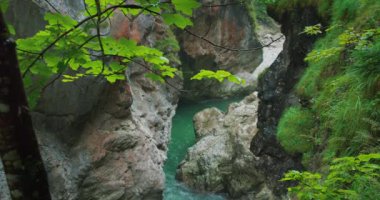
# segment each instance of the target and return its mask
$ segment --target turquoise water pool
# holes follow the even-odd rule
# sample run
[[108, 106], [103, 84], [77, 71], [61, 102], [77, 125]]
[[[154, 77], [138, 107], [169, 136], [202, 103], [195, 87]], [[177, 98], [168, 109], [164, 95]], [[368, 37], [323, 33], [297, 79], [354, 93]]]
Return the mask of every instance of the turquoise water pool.
[[194, 103], [181, 103], [178, 107], [176, 114], [173, 119], [173, 123], [171, 137], [171, 141], [169, 145], [168, 159], [165, 164], [164, 169], [166, 177], [166, 184], [164, 194], [164, 199], [167, 200], [224, 200], [225, 198], [221, 195], [198, 193], [187, 188], [175, 179], [175, 174], [177, 166], [184, 158], [187, 152], [187, 149], [195, 143], [195, 137], [192, 118], [198, 112], [206, 108], [212, 107], [216, 107], [221, 110], [226, 111], [230, 103], [239, 101], [242, 98], [234, 98], [236, 99], [220, 100], [210, 100]]

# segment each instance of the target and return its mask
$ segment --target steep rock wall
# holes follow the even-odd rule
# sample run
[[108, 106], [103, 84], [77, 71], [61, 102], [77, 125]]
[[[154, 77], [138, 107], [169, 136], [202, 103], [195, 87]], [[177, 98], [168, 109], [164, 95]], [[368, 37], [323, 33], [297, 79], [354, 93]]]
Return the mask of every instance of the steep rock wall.
[[260, 79], [258, 89], [261, 102], [259, 106], [258, 115], [258, 124], [259, 132], [253, 139], [251, 143], [251, 151], [259, 158], [259, 162], [255, 162], [255, 167], [261, 170], [270, 186], [277, 195], [286, 192], [286, 185], [282, 182], [278, 182], [285, 172], [291, 169], [301, 169], [300, 158], [296, 155], [294, 156], [288, 155], [278, 142], [276, 138], [277, 124], [284, 110], [289, 106], [301, 103], [299, 99], [294, 96], [293, 89], [307, 64], [302, 60], [311, 48], [315, 38], [308, 36], [304, 34], [300, 34], [306, 26], [314, 25], [322, 21], [318, 16], [317, 11], [313, 8], [307, 7], [305, 8], [299, 8], [294, 11], [290, 11], [279, 14], [272, 10], [271, 14], [282, 26], [282, 31], [287, 39], [284, 45], [284, 49], [274, 63]]
[[[181, 59], [183, 62], [182, 69], [185, 79], [185, 87], [189, 92], [183, 94], [183, 98], [191, 100], [206, 98], [228, 97], [236, 95], [248, 94], [255, 90], [256, 78], [253, 74], [256, 68], [263, 61], [263, 52], [261, 48], [253, 51], [239, 51], [239, 49], [249, 49], [259, 47], [269, 40], [264, 40], [264, 36], [274, 38], [278, 36], [271, 33], [278, 33], [279, 27], [273, 26], [268, 26], [266, 31], [258, 32], [259, 28], [250, 15], [249, 11], [244, 4], [238, 3], [229, 5], [231, 2], [223, 0], [218, 1], [202, 0], [203, 6], [197, 10], [193, 18], [194, 26], [189, 29], [190, 32], [200, 36], [196, 37], [184, 31], [177, 33], [182, 48]], [[199, 72], [203, 68], [215, 71], [219, 69], [226, 70], [246, 80], [246, 85], [239, 85], [227, 82], [220, 83], [215, 80], [188, 81], [195, 73]], [[221, 47], [213, 45], [199, 38], [204, 38]]]
[[[178, 99], [178, 90], [173, 88], [150, 81], [144, 77], [145, 69], [136, 64], [129, 67], [126, 73], [129, 80], [110, 85], [101, 78], [89, 77], [84, 78], [71, 84], [56, 82], [46, 89], [37, 107], [33, 113], [34, 126], [40, 142], [42, 154], [48, 172], [50, 188], [54, 199], [68, 200], [73, 199], [97, 199], [101, 200], [132, 199], [161, 199], [164, 185], [164, 176], [162, 168], [165, 160], [171, 125], [171, 119], [174, 114]], [[145, 45], [153, 46], [156, 41], [165, 37], [167, 27], [157, 18], [146, 16], [140, 16], [132, 22], [118, 15], [109, 28], [109, 32], [116, 37], [134, 38]], [[24, 36], [32, 34], [43, 26], [42, 16], [43, 10], [39, 7], [49, 10], [53, 9], [43, 1], [36, 1], [40, 7], [31, 2], [22, 3], [18, 0], [12, 7], [10, 20], [22, 15], [21, 12], [29, 11], [37, 18], [29, 18], [24, 21], [15, 21], [16, 30], [23, 31], [23, 26], [29, 23], [38, 25], [26, 31]], [[82, 8], [81, 1], [71, 0], [49, 1], [62, 13], [66, 13], [76, 18], [80, 18], [76, 11]], [[172, 79], [171, 83], [181, 89], [182, 80], [178, 79]]]

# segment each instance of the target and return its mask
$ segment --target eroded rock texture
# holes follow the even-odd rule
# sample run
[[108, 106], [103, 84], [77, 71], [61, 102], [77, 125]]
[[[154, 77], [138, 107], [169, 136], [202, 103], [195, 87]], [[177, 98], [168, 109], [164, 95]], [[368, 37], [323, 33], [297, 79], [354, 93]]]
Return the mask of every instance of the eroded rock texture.
[[256, 134], [258, 130], [256, 126], [257, 120], [257, 112], [259, 101], [256, 93], [252, 93], [239, 103], [234, 103], [229, 106], [227, 113], [223, 113], [219, 110], [215, 108], [206, 109], [198, 113], [194, 117], [194, 121], [197, 143], [189, 149], [188, 153], [184, 161], [180, 165], [177, 171], [177, 178], [191, 187], [200, 191], [219, 192], [226, 192], [231, 198], [238, 199], [274, 199], [273, 195], [266, 185], [263, 177], [254, 166], [257, 159], [249, 149], [250, 142]]
[[[70, 200], [77, 199], [86, 200], [161, 199], [164, 186], [164, 176], [162, 168], [165, 160], [171, 125], [171, 119], [174, 114], [178, 99], [178, 90], [167, 85], [155, 83], [144, 77], [146, 69], [137, 64], [131, 64], [126, 73], [128, 81], [121, 81], [113, 85], [108, 84], [102, 77], [86, 77], [71, 84], [63, 83], [56, 81], [46, 89], [33, 115], [34, 126], [39, 139], [42, 153], [49, 176], [49, 182], [52, 195], [54, 200]], [[109, 33], [118, 38], [124, 37], [131, 38], [144, 45], [153, 46], [157, 40], [167, 37], [166, 32], [168, 28], [157, 18], [142, 15], [133, 21], [129, 20], [120, 13], [113, 20], [110, 27], [102, 29], [105, 33]], [[62, 12], [80, 18], [76, 11], [83, 4], [75, 0], [49, 1]], [[15, 4], [14, 16], [19, 16], [24, 9], [19, 6], [30, 6], [34, 9], [39, 8], [31, 2], [27, 4]], [[171, 85], [181, 88], [182, 80], [173, 78]], [[37, 1], [44, 10], [49, 7], [41, 1]], [[16, 30], [20, 27], [25, 26], [25, 21], [16, 25]], [[34, 15], [38, 16], [42, 13], [39, 9]], [[37, 21], [41, 25], [35, 28], [40, 28], [44, 22]], [[37, 30], [30, 30], [29, 34], [33, 34]], [[31, 17], [29, 21], [35, 20]]]

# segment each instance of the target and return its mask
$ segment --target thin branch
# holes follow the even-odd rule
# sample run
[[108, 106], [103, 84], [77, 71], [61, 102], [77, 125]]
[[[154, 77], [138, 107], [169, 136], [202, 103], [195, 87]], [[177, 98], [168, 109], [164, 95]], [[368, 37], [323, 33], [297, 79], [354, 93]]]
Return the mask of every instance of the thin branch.
[[[106, 55], [109, 56], [121, 57], [130, 61], [141, 66], [147, 70], [159, 76], [161, 76], [161, 75], [157, 73], [157, 72], [153, 70], [147, 65], [139, 62], [127, 57], [115, 55]], [[162, 79], [164, 80], [166, 84], [175, 89], [181, 92], [189, 92], [191, 91], [187, 90], [180, 89], [176, 87], [170, 83], [164, 78]]]
[[93, 39], [97, 37], [97, 35], [93, 35], [95, 36], [92, 36], [89, 38], [84, 42], [80, 45], [79, 44], [79, 49], [80, 49], [85, 45], [91, 41]]
[[[52, 42], [39, 53], [38, 55], [26, 69], [26, 71], [24, 72], [22, 77], [25, 78], [26, 74], [30, 71], [31, 67], [51, 48], [59, 41], [64, 37], [71, 33], [71, 32], [75, 30], [81, 26], [88, 21], [98, 17], [98, 13], [97, 15], [93, 15], [88, 17], [77, 23], [78, 24], [74, 26], [60, 35]], [[102, 15], [107, 12], [116, 8], [120, 8], [137, 9], [141, 9], [146, 10], [154, 14], [160, 15], [158, 14], [161, 14], [141, 6], [132, 4], [130, 5], [119, 5], [111, 6], [99, 13]]]
[[190, 35], [202, 40], [206, 42], [215, 47], [226, 50], [230, 51], [241, 52], [246, 52], [259, 50], [263, 48], [271, 46], [274, 43], [278, 41], [282, 38], [285, 36], [283, 35], [282, 35], [274, 40], [273, 40], [267, 44], [256, 47], [244, 49], [234, 48], [226, 47], [222, 45], [218, 44], [215, 43], [209, 40], [202, 36], [200, 36], [192, 32], [188, 29], [185, 28], [184, 31]]
[[41, 90], [41, 94], [45, 93], [44, 92], [47, 88], [48, 87], [54, 83], [60, 78], [62, 77], [63, 73], [62, 71], [61, 73], [60, 73], [53, 79], [46, 84]]
[[243, 1], [239, 1], [241, 2], [233, 2], [222, 4], [214, 4], [202, 5], [202, 7], [210, 8], [215, 7], [225, 7], [235, 5], [243, 5]]
[[15, 49], [18, 51], [19, 51], [30, 54], [39, 55], [39, 52], [34, 52], [22, 49], [18, 48]]
[[[90, 16], [91, 16], [90, 10], [89, 12], [86, 2], [85, 4], [85, 0], [82, 0], [83, 4], [87, 14]], [[95, 19], [90, 20], [94, 23], [92, 24], [96, 24], [97, 23], [93, 20]]]
[[[132, 62], [137, 64], [141, 66], [147, 70], [159, 76], [162, 76], [159, 74], [155, 71], [151, 69], [148, 65], [141, 63], [129, 58], [124, 58], [131, 61]], [[180, 89], [170, 83], [163, 77], [162, 77], [166, 84], [171, 87], [178, 91], [183, 92], [189, 92], [191, 91], [187, 90]]]
[[61, 13], [49, 0], [45, 0], [45, 1], [49, 6], [53, 8], [53, 11], [54, 9], [57, 13], [61, 14]]
[[[97, 22], [96, 27], [98, 42], [100, 47], [101, 53], [103, 55], [105, 55], [104, 48], [101, 38], [100, 29], [100, 24], [102, 19], [101, 16], [102, 16], [101, 11], [100, 2], [99, 0], [95, 0], [96, 4], [97, 12]], [[101, 73], [103, 73], [105, 68], [104, 59], [102, 56], [102, 67]]]
[[208, 27], [208, 30], [203, 34], [204, 35], [200, 37], [205, 38], [209, 33], [211, 29], [212, 24], [213, 26], [212, 20]]

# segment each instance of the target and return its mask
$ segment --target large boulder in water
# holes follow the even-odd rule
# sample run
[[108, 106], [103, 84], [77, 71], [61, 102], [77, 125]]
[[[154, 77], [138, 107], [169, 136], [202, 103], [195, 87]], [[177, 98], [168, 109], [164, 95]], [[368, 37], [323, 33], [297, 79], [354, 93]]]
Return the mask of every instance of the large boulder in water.
[[227, 192], [232, 198], [247, 199], [274, 199], [264, 182], [264, 178], [258, 173], [256, 168], [252, 167], [256, 159], [252, 152], [249, 150], [250, 142], [257, 132], [256, 124], [257, 122], [257, 111], [259, 100], [256, 93], [252, 93], [239, 103], [234, 103], [230, 105], [227, 113], [222, 112], [216, 108], [208, 108], [196, 114], [194, 118], [194, 122], [197, 142], [194, 146], [190, 148], [185, 159], [178, 168], [177, 173], [177, 178], [192, 188], [200, 191], [221, 192]]

